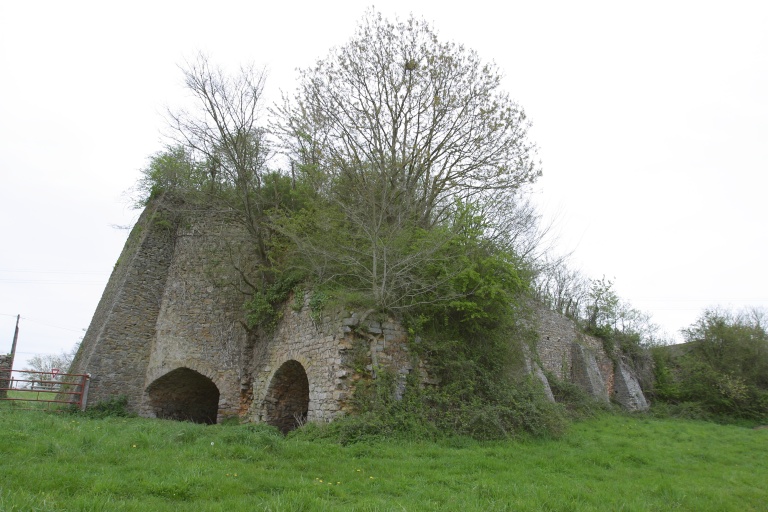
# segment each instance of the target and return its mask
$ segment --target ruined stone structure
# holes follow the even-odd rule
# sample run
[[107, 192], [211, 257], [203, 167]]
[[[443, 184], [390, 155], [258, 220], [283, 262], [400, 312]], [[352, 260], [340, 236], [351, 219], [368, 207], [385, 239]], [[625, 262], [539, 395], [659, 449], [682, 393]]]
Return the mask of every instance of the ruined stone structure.
[[539, 340], [537, 346], [538, 361], [544, 370], [557, 378], [577, 384], [593, 396], [605, 402], [613, 400], [632, 411], [647, 410], [649, 406], [643, 394], [638, 380], [627, 365], [618, 358], [611, 358], [606, 352], [600, 339], [579, 332], [573, 321], [552, 311], [541, 308], [537, 311]]
[[[385, 368], [399, 377], [398, 393], [402, 392], [406, 376], [413, 371], [425, 372], [409, 354], [405, 329], [390, 319], [362, 319], [350, 311], [316, 312], [309, 308], [309, 295], [290, 298], [274, 331], [266, 333], [244, 327], [242, 279], [250, 267], [248, 238], [243, 228], [224, 212], [209, 210], [184, 211], [184, 206], [155, 201], [146, 208], [128, 239], [69, 372], [91, 374], [89, 405], [124, 394], [131, 409], [144, 416], [188, 420], [210, 424], [229, 417], [266, 422], [286, 431], [305, 421], [327, 422], [348, 410], [350, 396], [362, 374], [370, 375]], [[574, 380], [594, 395], [605, 398], [642, 395], [591, 339], [579, 335], [568, 321], [551, 313], [541, 316], [541, 342], [532, 367], [546, 385], [543, 369], [562, 378]]]
[[209, 210], [185, 211], [178, 206], [154, 202], [144, 211], [129, 237], [70, 369], [71, 373], [91, 373], [89, 405], [122, 395], [127, 396], [129, 407], [143, 416], [191, 420], [211, 424], [231, 416], [266, 422], [287, 430], [304, 421], [330, 421], [347, 410], [360, 352], [375, 361], [376, 367], [389, 368], [403, 379], [413, 368], [407, 351], [405, 330], [393, 322], [360, 322], [355, 313], [340, 311], [317, 318], [310, 310], [307, 300], [290, 299], [282, 311], [282, 319], [273, 332], [266, 334], [246, 329], [243, 322], [243, 296], [240, 270], [248, 269], [248, 241], [243, 229], [226, 214]]

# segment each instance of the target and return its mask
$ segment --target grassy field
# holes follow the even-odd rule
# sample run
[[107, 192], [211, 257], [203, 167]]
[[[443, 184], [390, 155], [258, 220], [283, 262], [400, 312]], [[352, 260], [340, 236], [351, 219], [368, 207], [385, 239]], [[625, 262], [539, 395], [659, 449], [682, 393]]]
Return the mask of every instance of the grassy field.
[[48, 401], [59, 400], [56, 392], [51, 392], [42, 390], [26, 391], [12, 390], [7, 392], [8, 399], [19, 399], [15, 401], [0, 402], [0, 413], [3, 413], [6, 409], [17, 410], [15, 409], [30, 410], [56, 410], [66, 406], [62, 404], [49, 402]]
[[0, 511], [113, 511], [349, 510], [370, 511], [388, 510], [569, 511], [592, 510], [726, 510], [743, 511], [768, 509], [768, 431], [700, 422], [606, 415], [574, 425], [563, 439], [482, 443], [460, 438], [439, 442], [393, 442], [342, 446], [325, 441], [312, 442], [296, 437], [284, 438], [256, 425], [203, 425], [144, 419], [89, 419], [82, 416], [0, 409]]

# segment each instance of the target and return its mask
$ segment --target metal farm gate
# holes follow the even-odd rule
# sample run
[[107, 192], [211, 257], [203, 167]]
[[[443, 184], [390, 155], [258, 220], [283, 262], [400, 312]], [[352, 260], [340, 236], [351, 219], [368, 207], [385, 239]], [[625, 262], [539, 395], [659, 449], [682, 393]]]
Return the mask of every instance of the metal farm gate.
[[0, 369], [0, 403], [10, 402], [10, 405], [15, 407], [20, 406], [26, 409], [52, 409], [66, 405], [76, 406], [81, 410], [85, 410], [90, 376], [89, 374], [64, 374], [54, 370], [50, 372], [42, 372]]

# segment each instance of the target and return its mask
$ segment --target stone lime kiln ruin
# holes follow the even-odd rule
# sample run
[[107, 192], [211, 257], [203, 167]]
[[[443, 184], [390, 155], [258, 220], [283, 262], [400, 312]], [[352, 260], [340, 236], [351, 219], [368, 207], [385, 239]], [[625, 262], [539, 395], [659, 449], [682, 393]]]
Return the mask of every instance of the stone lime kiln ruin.
[[[307, 298], [300, 296], [289, 299], [274, 330], [268, 334], [247, 329], [243, 321], [243, 295], [238, 286], [248, 265], [248, 240], [242, 227], [225, 213], [206, 209], [185, 212], [157, 200], [148, 205], [133, 229], [118, 260], [70, 371], [92, 374], [88, 405], [126, 395], [129, 409], [143, 416], [214, 423], [230, 417], [266, 422], [286, 431], [305, 421], [328, 422], [349, 410], [349, 400], [360, 375], [360, 367], [390, 369], [398, 378], [398, 393], [404, 388], [406, 376], [415, 371], [426, 381], [427, 374], [408, 352], [406, 331], [394, 321], [370, 322], [349, 311], [318, 314], [310, 309]], [[569, 320], [542, 310], [538, 320], [539, 344], [527, 367], [549, 391], [544, 370], [576, 383], [601, 400], [615, 399], [631, 410], [648, 408], [636, 379], [625, 365], [608, 358], [598, 341], [579, 334]]]

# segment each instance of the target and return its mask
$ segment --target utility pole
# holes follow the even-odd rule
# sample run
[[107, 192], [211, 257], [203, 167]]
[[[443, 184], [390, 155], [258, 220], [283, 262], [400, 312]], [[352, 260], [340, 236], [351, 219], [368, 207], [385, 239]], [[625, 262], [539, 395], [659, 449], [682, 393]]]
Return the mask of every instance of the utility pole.
[[7, 368], [3, 367], [0, 367], [0, 399], [5, 400], [7, 397], [7, 390], [13, 387], [13, 378], [12, 373], [18, 336], [20, 315], [17, 315], [16, 327], [15, 329], [11, 352], [10, 357], [10, 361], [3, 361], [9, 365]]
[[16, 325], [12, 344], [10, 364], [10, 369], [12, 372], [13, 368], [17, 343], [19, 331], [19, 325], [20, 315], [17, 315]]

